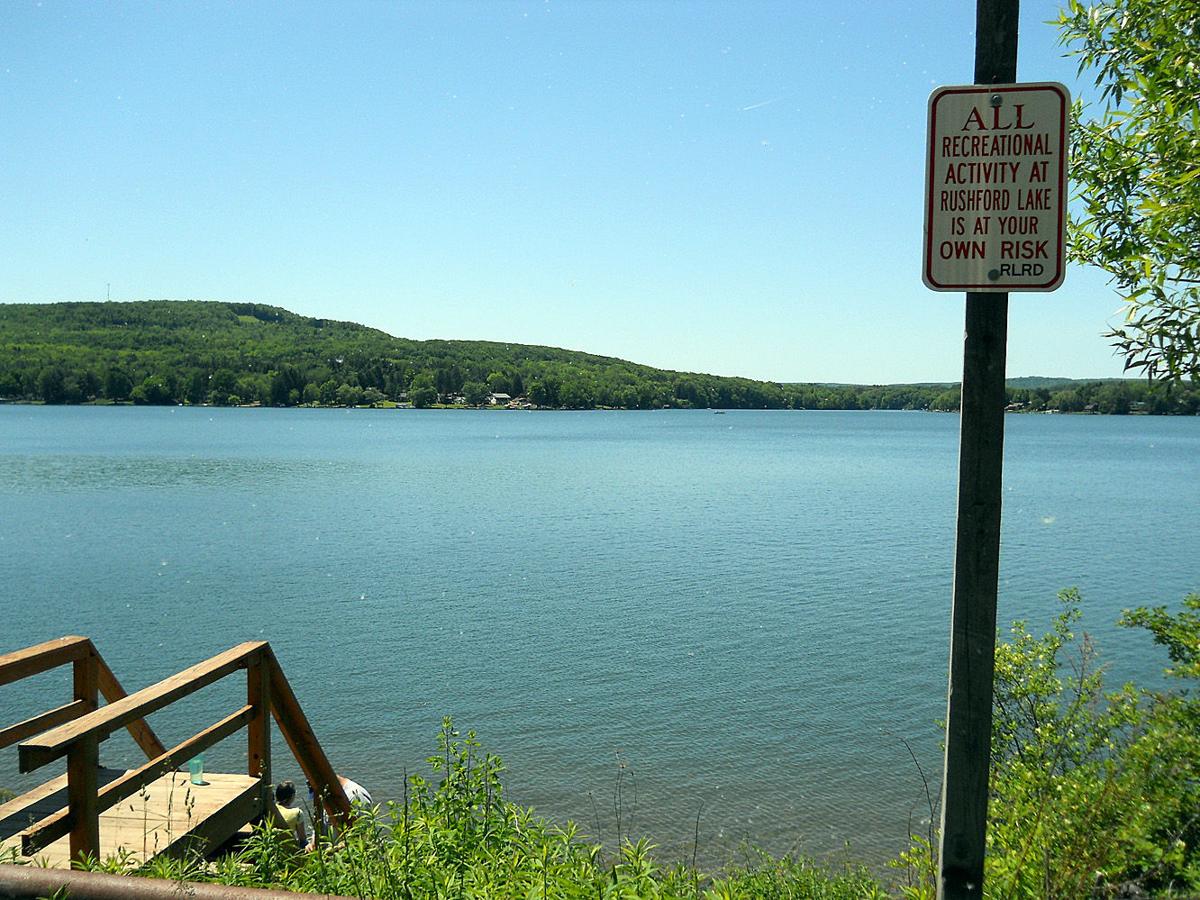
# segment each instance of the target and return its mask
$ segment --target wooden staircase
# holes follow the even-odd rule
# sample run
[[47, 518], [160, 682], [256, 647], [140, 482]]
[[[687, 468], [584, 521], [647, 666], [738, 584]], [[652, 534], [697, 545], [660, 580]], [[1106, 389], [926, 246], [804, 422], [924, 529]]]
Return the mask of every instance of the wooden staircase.
[[[17, 742], [20, 772], [31, 772], [65, 758], [66, 772], [0, 806], [0, 860], [11, 846], [21, 858], [65, 868], [81, 857], [104, 859], [117, 856], [136, 864], [159, 854], [209, 853], [244, 826], [273, 811], [271, 772], [270, 719], [274, 719], [299, 766], [334, 818], [345, 819], [351, 807], [267, 641], [241, 644], [132, 694], [126, 693], [89, 639], [71, 636], [0, 655], [0, 687], [64, 665], [72, 665], [73, 698], [67, 703], [0, 730], [0, 750]], [[146, 716], [243, 669], [246, 674], [246, 704], [176, 746], [166, 749], [146, 721]], [[243, 773], [205, 773], [202, 784], [193, 784], [182, 767], [205, 750], [245, 728], [247, 735], [247, 771]], [[133, 770], [103, 768], [99, 757], [100, 743], [119, 728], [127, 729], [148, 760]]]

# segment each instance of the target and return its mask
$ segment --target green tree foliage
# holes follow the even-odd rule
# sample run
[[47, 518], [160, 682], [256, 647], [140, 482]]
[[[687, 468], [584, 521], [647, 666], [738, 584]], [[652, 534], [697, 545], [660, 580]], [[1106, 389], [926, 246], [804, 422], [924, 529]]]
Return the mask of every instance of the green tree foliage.
[[335, 395], [335, 401], [336, 405], [346, 407], [352, 407], [358, 405], [362, 400], [363, 390], [355, 385], [344, 383], [337, 388]]
[[209, 383], [208, 402], [218, 405], [227, 405], [229, 396], [237, 392], [237, 374], [229, 368], [223, 367], [218, 369], [209, 376]]
[[44, 402], [50, 404], [56, 404], [66, 402], [67, 394], [65, 371], [59, 366], [53, 366], [43, 369], [39, 374], [37, 380], [37, 390], [39, 398]]
[[408, 393], [409, 400], [415, 408], [427, 408], [438, 401], [438, 391], [434, 383], [433, 376], [428, 373], [422, 373], [414, 378], [410, 386]]
[[131, 393], [131, 398], [135, 404], [143, 405], [168, 405], [174, 402], [175, 391], [169, 378], [161, 375], [150, 375], [142, 383], [135, 387]]
[[1071, 0], [1058, 19], [1062, 40], [1080, 60], [1080, 72], [1091, 71], [1101, 92], [1099, 109], [1088, 119], [1078, 107], [1071, 170], [1085, 212], [1071, 222], [1071, 256], [1104, 269], [1128, 302], [1126, 324], [1109, 333], [1125, 356], [1127, 368], [1140, 370], [1152, 378], [1200, 379], [1200, 6], [1193, 0]]
[[[1086, 635], [1077, 633], [1080, 598], [1075, 590], [1060, 593], [1061, 610], [1047, 633], [1035, 637], [1022, 621], [1014, 624], [1007, 642], [997, 645], [985, 896], [1001, 898], [1195, 896], [1200, 892], [1200, 700], [1188, 687], [1174, 691], [1142, 691], [1130, 685], [1106, 694], [1095, 649]], [[1190, 595], [1177, 614], [1161, 608], [1126, 611], [1121, 626], [1147, 628], [1175, 665], [1167, 672], [1186, 685], [1200, 674], [1200, 596]], [[933, 897], [932, 835], [920, 838], [901, 862], [914, 875], [908, 891], [912, 897]]]
[[305, 377], [295, 365], [285, 364], [280, 366], [278, 371], [271, 375], [270, 388], [270, 400], [272, 405], [281, 406], [295, 405], [301, 396], [305, 385]]
[[939, 393], [934, 399], [931, 405], [931, 409], [942, 411], [950, 411], [959, 409], [961, 401], [961, 390], [958, 388], [952, 388]]
[[9, 371], [0, 371], [0, 399], [4, 399], [13, 400], [22, 397], [25, 393], [21, 385], [21, 379], [17, 373]]
[[487, 385], [490, 392], [495, 393], [506, 393], [513, 396], [521, 392], [514, 389], [513, 381], [509, 374], [492, 371], [487, 378]]
[[475, 406], [479, 406], [486, 403], [491, 392], [486, 384], [480, 381], [471, 381], [464, 383], [462, 390], [464, 398], [467, 404]]
[[331, 378], [322, 383], [318, 389], [318, 399], [321, 404], [327, 406], [335, 405], [337, 392], [339, 386], [337, 382]]

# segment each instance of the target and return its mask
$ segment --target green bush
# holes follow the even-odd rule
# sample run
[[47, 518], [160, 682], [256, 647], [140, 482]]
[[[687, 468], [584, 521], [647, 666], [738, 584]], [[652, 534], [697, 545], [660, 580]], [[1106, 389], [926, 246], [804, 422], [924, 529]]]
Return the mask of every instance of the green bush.
[[[1196, 896], [1200, 891], [1200, 702], [1187, 689], [1153, 692], [1126, 685], [1116, 692], [1104, 693], [1101, 669], [1088, 636], [1076, 633], [1080, 598], [1074, 590], [1060, 593], [1061, 610], [1048, 633], [1034, 637], [1023, 622], [1014, 623], [1009, 641], [997, 646], [985, 896], [1009, 898], [1116, 896]], [[1177, 615], [1163, 608], [1127, 610], [1120, 625], [1147, 628], [1175, 665], [1167, 673], [1181, 679], [1195, 679], [1200, 669], [1200, 596], [1190, 595]], [[909, 872], [908, 897], [932, 897], [935, 867], [929, 839], [921, 836], [895, 865]]]
[[[319, 833], [313, 852], [299, 853], [284, 832], [271, 827], [257, 828], [239, 853], [217, 860], [157, 858], [136, 873], [152, 877], [374, 898], [541, 898], [615, 900], [622, 898], [702, 898], [820, 898], [824, 900], [858, 900], [886, 895], [867, 870], [851, 866], [836, 869], [791, 856], [778, 861], [763, 853], [742, 866], [712, 877], [683, 864], [664, 868], [653, 858], [651, 843], [625, 841], [614, 856], [606, 856], [603, 846], [581, 839], [573, 823], [558, 826], [503, 798], [501, 759], [483, 750], [472, 731], [463, 738], [447, 717], [437, 737], [438, 753], [430, 758], [432, 777], [410, 776], [404, 798], [359, 814], [336, 839]], [[116, 860], [95, 866], [112, 871], [127, 870], [126, 860]]]

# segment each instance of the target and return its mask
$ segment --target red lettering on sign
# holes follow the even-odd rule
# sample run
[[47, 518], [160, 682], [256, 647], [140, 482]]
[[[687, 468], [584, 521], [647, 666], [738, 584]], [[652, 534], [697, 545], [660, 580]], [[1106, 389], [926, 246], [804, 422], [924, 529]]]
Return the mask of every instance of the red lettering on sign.
[[1030, 189], [1022, 193], [1018, 193], [1018, 210], [1051, 210], [1051, 188], [1043, 189]]
[[959, 131], [969, 131], [971, 123], [975, 122], [978, 130], [988, 130], [979, 112], [978, 108], [972, 108], [971, 112], [967, 120]]
[[980, 241], [944, 241], [940, 244], [939, 253], [942, 259], [983, 259], [986, 255], [986, 242]]
[[[997, 131], [1004, 131], [1013, 129], [1026, 130], [1034, 127], [1034, 123], [1025, 124], [1023, 118], [1023, 110], [1024, 104], [1014, 104], [1011, 108], [1016, 110], [1015, 122], [1001, 123], [1001, 117], [1005, 111], [1003, 107], [997, 106], [992, 108], [992, 122], [990, 126], [986, 124], [979, 108], [973, 107], [966, 121], [959, 131], [969, 131], [973, 122], [977, 130], [984, 131], [990, 130]], [[942, 152], [946, 152], [946, 144], [944, 139]]]
[[1048, 241], [1022, 240], [1024, 241], [1000, 241], [1000, 257], [1007, 259], [1048, 259], [1047, 249]]

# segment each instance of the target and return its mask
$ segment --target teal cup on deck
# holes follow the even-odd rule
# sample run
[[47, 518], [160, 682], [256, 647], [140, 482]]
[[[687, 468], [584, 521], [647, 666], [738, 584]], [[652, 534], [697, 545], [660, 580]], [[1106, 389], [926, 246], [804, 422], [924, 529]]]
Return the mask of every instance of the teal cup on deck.
[[205, 785], [204, 776], [204, 758], [202, 753], [189, 761], [188, 766], [190, 783], [194, 785]]

